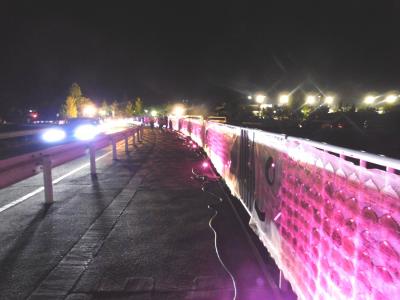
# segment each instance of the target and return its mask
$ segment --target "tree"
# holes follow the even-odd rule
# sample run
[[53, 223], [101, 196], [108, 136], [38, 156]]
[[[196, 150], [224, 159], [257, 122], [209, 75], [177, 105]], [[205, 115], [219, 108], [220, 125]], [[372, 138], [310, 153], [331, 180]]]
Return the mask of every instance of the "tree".
[[82, 94], [80, 86], [76, 83], [73, 83], [70, 88], [69, 93], [70, 96], [76, 99], [80, 99], [78, 98], [82, 97]]
[[119, 105], [117, 101], [114, 101], [111, 105], [111, 111], [112, 117], [117, 117], [115, 116], [119, 115]]
[[143, 111], [143, 103], [139, 96], [138, 98], [136, 98], [135, 104], [135, 108], [134, 110], [136, 115], [141, 115]]
[[125, 110], [125, 114], [127, 117], [131, 117], [133, 116], [135, 112], [135, 108], [132, 102], [132, 101], [129, 100], [126, 105]]
[[104, 100], [101, 105], [99, 111], [100, 116], [105, 117], [109, 116], [110, 112], [110, 107], [105, 100]]
[[70, 118], [75, 118], [78, 116], [78, 112], [76, 99], [71, 96], [68, 96], [65, 103], [63, 111], [64, 111], [65, 117]]

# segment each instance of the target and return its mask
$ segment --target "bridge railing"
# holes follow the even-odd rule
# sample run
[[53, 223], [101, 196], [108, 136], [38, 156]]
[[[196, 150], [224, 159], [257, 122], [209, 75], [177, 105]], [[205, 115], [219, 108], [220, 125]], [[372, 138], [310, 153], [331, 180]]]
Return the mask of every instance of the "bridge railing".
[[130, 128], [114, 133], [106, 135], [100, 135], [93, 140], [89, 141], [78, 141], [52, 147], [41, 150], [9, 158], [4, 160], [0, 160], [0, 189], [18, 182], [42, 172], [43, 174], [45, 197], [45, 203], [53, 203], [53, 183], [51, 173], [53, 168], [75, 159], [89, 153], [90, 167], [91, 176], [96, 174], [96, 150], [112, 145], [113, 159], [117, 159], [117, 143], [124, 140], [125, 144], [125, 151], [128, 152], [128, 147], [129, 137], [133, 136], [133, 142], [142, 140], [143, 132], [143, 127]]
[[172, 121], [173, 127], [190, 136], [204, 148], [218, 173], [222, 176], [233, 194], [239, 198], [251, 217], [250, 225], [263, 243], [300, 299], [393, 299], [400, 294], [400, 161], [385, 157], [294, 137], [211, 122], [181, 119]]

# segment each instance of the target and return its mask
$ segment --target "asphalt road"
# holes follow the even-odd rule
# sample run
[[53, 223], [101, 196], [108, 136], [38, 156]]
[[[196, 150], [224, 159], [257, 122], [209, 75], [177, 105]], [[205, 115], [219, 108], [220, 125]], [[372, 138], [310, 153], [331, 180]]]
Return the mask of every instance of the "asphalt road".
[[[207, 188], [210, 192], [224, 198], [223, 203], [210, 194], [201, 191], [202, 183], [192, 178], [191, 169], [200, 165], [203, 160], [185, 147], [175, 134], [146, 130], [145, 141], [125, 155], [120, 148], [119, 160], [113, 161], [108, 148], [98, 152], [98, 175], [94, 178], [89, 175], [88, 158], [84, 157], [55, 169], [53, 173], [54, 179], [66, 174], [71, 174], [54, 186], [55, 203], [48, 207], [43, 205], [43, 193], [39, 192], [16, 205], [1, 212], [1, 208], [41, 187], [41, 174], [0, 191], [0, 299], [210, 299], [221, 300], [233, 298], [236, 285], [238, 299], [293, 299], [292, 293], [282, 295], [276, 286], [277, 270], [264, 249], [257, 244], [257, 239], [247, 226], [242, 226], [246, 219], [237, 202], [233, 205], [239, 210], [241, 218], [237, 218], [229, 202], [238, 200], [225, 197], [219, 184], [211, 183]], [[218, 259], [214, 243], [214, 234], [208, 224], [215, 211], [209, 205], [218, 209], [218, 214], [212, 223], [217, 233], [217, 248], [226, 270]]]

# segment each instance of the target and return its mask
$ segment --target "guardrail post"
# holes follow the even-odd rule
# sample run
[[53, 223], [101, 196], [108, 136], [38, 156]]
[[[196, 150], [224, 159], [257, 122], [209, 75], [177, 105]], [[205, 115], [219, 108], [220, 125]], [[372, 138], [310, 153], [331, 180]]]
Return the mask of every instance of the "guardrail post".
[[125, 146], [125, 153], [128, 154], [129, 152], [128, 136], [127, 134], [126, 134], [124, 134]]
[[92, 176], [96, 175], [96, 148], [94, 143], [90, 143], [89, 146], [90, 162], [90, 166], [91, 174]]
[[113, 160], [117, 160], [117, 155], [116, 140], [113, 138], [111, 138], [112, 148], [113, 156]]
[[138, 140], [138, 142], [141, 142], [142, 140], [142, 127], [139, 127], [137, 134]]
[[135, 146], [135, 141], [136, 143], [135, 138], [136, 138], [135, 135], [135, 130], [132, 130], [132, 145]]
[[52, 165], [50, 157], [46, 156], [45, 155], [42, 159], [43, 177], [44, 184], [45, 204], [49, 204], [53, 203], [53, 194], [52, 173]]

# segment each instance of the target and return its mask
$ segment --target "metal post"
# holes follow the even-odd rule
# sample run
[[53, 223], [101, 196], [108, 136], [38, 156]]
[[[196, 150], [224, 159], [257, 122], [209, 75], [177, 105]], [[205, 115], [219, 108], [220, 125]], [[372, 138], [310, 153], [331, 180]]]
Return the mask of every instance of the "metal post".
[[132, 133], [132, 142], [133, 148], [135, 145], [135, 141], [136, 143], [135, 138], [135, 130], [133, 130]]
[[138, 130], [137, 134], [138, 138], [138, 142], [141, 142], [142, 140], [142, 135], [141, 126]]
[[89, 146], [90, 161], [90, 165], [91, 175], [96, 175], [96, 149], [94, 143], [90, 143]]
[[282, 271], [280, 269], [279, 274], [279, 286], [280, 290], [285, 291], [283, 292], [288, 291], [289, 284], [287, 280], [285, 278]]
[[53, 195], [52, 174], [52, 165], [50, 157], [46, 156], [42, 158], [43, 176], [44, 185], [45, 203], [49, 204], [53, 203]]
[[113, 137], [111, 140], [112, 144], [113, 160], [117, 160], [117, 154], [116, 141]]
[[128, 154], [129, 152], [128, 136], [127, 134], [126, 134], [124, 134], [125, 146], [125, 153]]

